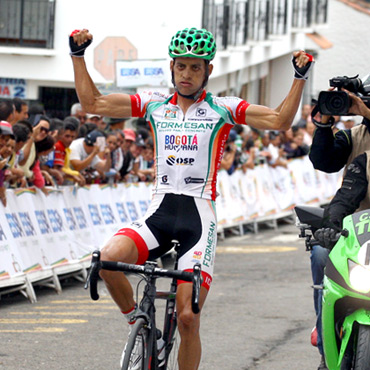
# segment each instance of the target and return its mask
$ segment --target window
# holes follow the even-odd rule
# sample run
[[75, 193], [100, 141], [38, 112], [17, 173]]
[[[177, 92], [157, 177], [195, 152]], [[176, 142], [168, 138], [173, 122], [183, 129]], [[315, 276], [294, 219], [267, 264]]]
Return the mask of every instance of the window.
[[0, 0], [0, 46], [14, 46], [44, 48], [53, 48], [54, 20], [55, 0]]

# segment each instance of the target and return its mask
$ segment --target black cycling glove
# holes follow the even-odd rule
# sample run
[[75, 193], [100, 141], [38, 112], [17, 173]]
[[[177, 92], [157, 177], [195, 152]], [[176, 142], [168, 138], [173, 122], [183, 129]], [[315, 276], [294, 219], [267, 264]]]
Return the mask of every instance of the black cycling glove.
[[337, 230], [330, 228], [322, 228], [317, 230], [314, 234], [315, 239], [319, 242], [322, 247], [326, 248], [331, 250], [338, 240], [341, 235]]
[[74, 30], [69, 37], [70, 53], [71, 56], [78, 57], [83, 57], [84, 55], [85, 49], [91, 44], [92, 40], [93, 39], [88, 39], [87, 41], [80, 45], [76, 45], [78, 44], [74, 42], [73, 35], [78, 32], [80, 31], [78, 30]]
[[307, 53], [306, 54], [309, 58], [309, 62], [303, 67], [298, 67], [296, 63], [296, 57], [293, 57], [292, 60], [293, 67], [295, 72], [294, 77], [294, 78], [299, 79], [307, 80], [309, 75], [310, 70], [312, 67], [314, 63], [313, 56]]

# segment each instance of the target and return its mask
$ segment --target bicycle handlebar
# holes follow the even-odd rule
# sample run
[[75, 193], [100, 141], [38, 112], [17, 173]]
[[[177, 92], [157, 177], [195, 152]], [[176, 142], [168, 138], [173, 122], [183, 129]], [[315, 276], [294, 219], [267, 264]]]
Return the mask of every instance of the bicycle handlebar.
[[85, 285], [85, 290], [90, 286], [90, 295], [93, 300], [98, 300], [99, 296], [97, 287], [99, 276], [99, 271], [102, 269], [112, 271], [130, 272], [156, 277], [165, 277], [178, 279], [193, 283], [192, 300], [192, 309], [195, 314], [200, 312], [199, 302], [200, 288], [202, 282], [201, 267], [199, 263], [195, 264], [192, 272], [177, 270], [169, 270], [156, 267], [152, 265], [144, 264], [146, 265], [137, 265], [120, 262], [106, 261], [100, 261], [100, 251], [93, 251], [92, 257], [91, 266]]

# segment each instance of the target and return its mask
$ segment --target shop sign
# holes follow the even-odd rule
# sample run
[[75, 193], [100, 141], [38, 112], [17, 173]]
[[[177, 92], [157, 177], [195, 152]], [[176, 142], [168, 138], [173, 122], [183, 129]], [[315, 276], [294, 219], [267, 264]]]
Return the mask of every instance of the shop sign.
[[17, 97], [22, 99], [26, 99], [27, 97], [27, 83], [25, 79], [7, 78], [1, 78], [0, 76], [0, 98], [4, 98], [11, 99]]

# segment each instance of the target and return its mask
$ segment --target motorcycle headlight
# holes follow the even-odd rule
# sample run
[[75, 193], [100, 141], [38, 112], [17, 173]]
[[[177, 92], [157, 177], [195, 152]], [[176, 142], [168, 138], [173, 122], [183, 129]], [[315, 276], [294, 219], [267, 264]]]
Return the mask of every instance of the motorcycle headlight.
[[349, 275], [349, 279], [352, 287], [359, 292], [363, 293], [367, 293], [370, 292], [370, 270], [369, 266], [364, 266], [356, 263], [350, 260], [348, 260]]

